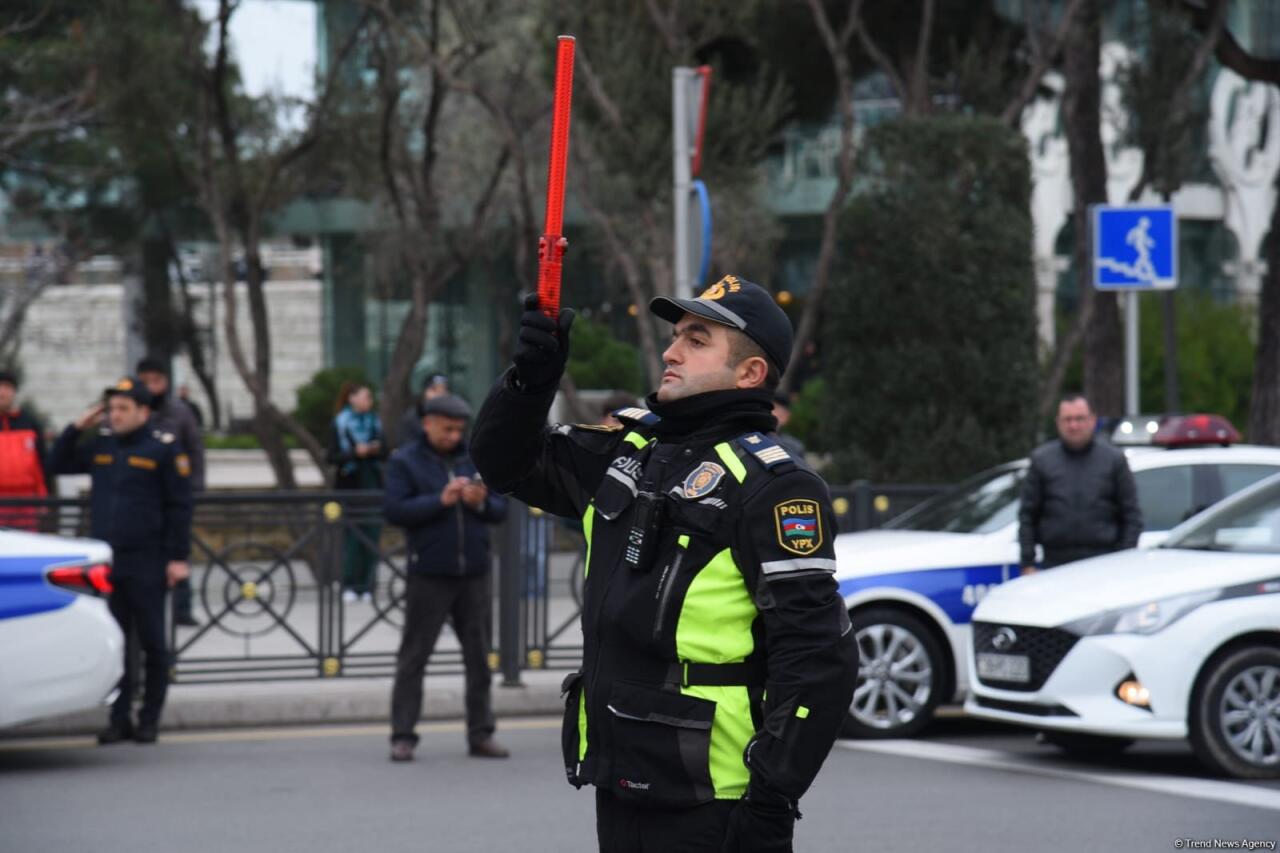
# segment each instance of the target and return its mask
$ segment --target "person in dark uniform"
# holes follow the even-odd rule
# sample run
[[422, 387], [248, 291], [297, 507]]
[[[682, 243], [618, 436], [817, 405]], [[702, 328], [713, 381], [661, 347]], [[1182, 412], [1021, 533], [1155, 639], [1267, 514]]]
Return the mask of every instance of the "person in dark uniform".
[[581, 518], [588, 543], [583, 604], [584, 659], [582, 671], [567, 678], [562, 746], [568, 782], [596, 786], [597, 843], [603, 851], [690, 851], [783, 853], [790, 850], [798, 806], [833, 744], [855, 688], [859, 652], [834, 578], [836, 525], [826, 484], [778, 443], [771, 399], [793, 343], [790, 322], [766, 290], [729, 275], [695, 299], [654, 299], [649, 310], [674, 326], [660, 388], [645, 399], [649, 407], [617, 411], [620, 427], [545, 424], [568, 355], [572, 310], [553, 321], [538, 310], [536, 294], [527, 297], [513, 365], [490, 392], [473, 429], [472, 457], [489, 486], [557, 515]]
[[[109, 606], [126, 637], [125, 670], [107, 727], [97, 735], [100, 745], [131, 739], [141, 743], [155, 743], [168, 682], [169, 663], [165, 633], [166, 593], [175, 583], [189, 576], [188, 559], [192, 516], [191, 461], [172, 434], [149, 428], [151, 395], [139, 379], [129, 377], [104, 392], [105, 402], [89, 409], [58, 438], [51, 455], [51, 470], [60, 474], [90, 473], [92, 480], [91, 503], [91, 535], [107, 542], [113, 549]], [[144, 700], [135, 727], [131, 714], [135, 674], [132, 670], [134, 633], [146, 659]], [[102, 424], [104, 413], [109, 424], [90, 438], [82, 434]]]
[[[135, 368], [136, 374], [151, 395], [151, 428], [173, 434], [190, 460], [191, 473], [190, 480], [193, 493], [202, 493], [206, 488], [205, 475], [206, 465], [204, 441], [198, 418], [193, 408], [178, 395], [173, 394], [168, 360], [155, 356], [147, 356], [138, 361]], [[172, 603], [175, 624], [186, 627], [199, 627], [200, 623], [194, 616], [191, 582], [189, 578], [178, 582], [173, 589]]]

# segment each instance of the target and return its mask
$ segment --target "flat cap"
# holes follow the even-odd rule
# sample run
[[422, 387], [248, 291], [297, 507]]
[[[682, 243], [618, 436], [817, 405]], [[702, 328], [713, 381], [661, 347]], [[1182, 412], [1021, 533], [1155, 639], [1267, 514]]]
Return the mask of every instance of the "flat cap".
[[470, 419], [472, 412], [466, 401], [454, 394], [444, 394], [422, 402], [421, 411], [423, 416], [432, 415], [438, 415], [453, 418]]

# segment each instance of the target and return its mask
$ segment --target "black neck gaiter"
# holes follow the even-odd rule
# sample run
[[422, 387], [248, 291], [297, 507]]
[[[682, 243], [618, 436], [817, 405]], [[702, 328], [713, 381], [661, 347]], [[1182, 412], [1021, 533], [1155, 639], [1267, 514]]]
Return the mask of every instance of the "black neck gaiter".
[[694, 439], [718, 434], [775, 431], [777, 423], [772, 413], [772, 393], [762, 389], [731, 389], [703, 393], [669, 402], [658, 401], [655, 393], [647, 396], [646, 401], [648, 408], [662, 419], [653, 429], [660, 439]]

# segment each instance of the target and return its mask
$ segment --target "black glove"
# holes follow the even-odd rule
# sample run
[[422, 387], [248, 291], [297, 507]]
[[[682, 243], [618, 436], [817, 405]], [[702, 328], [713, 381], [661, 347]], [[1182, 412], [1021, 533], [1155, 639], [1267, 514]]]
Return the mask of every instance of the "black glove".
[[556, 322], [539, 309], [537, 293], [529, 293], [524, 300], [524, 311], [521, 317], [518, 340], [513, 357], [518, 381], [524, 392], [542, 392], [557, 385], [565, 369], [569, 352], [569, 334], [575, 315], [572, 309], [562, 308]]
[[750, 792], [736, 804], [731, 812], [721, 853], [793, 853], [792, 841], [797, 810], [780, 797], [753, 796]]

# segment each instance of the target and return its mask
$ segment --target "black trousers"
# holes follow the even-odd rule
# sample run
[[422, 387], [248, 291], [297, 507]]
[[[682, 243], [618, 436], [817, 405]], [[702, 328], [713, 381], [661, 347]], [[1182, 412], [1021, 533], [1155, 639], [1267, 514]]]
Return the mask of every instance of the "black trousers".
[[490, 595], [487, 575], [468, 577], [443, 577], [409, 573], [406, 590], [405, 623], [398, 655], [392, 697], [392, 741], [407, 740], [416, 743], [415, 725], [421, 714], [424, 671], [446, 619], [450, 618], [461, 647], [465, 670], [465, 706], [469, 742], [475, 743], [485, 740], [495, 731], [495, 724], [491, 704], [491, 675], [488, 664]]
[[138, 716], [139, 724], [156, 724], [159, 720], [167, 691], [170, 664], [166, 640], [165, 621], [167, 582], [163, 570], [140, 576], [111, 576], [113, 590], [109, 599], [109, 609], [126, 636], [125, 670], [119, 685], [119, 694], [111, 709], [111, 722], [118, 727], [127, 727], [131, 721], [132, 698], [137, 677], [134, 665], [137, 659], [135, 643], [141, 646], [144, 660], [145, 683], [143, 704]]
[[660, 809], [637, 806], [619, 799], [609, 791], [596, 789], [597, 834], [600, 853], [721, 853], [731, 811], [738, 800], [719, 800], [686, 809]]
[[191, 583], [189, 579], [183, 579], [175, 584], [173, 591], [173, 612], [176, 619], [194, 618], [193, 609], [193, 592]]

